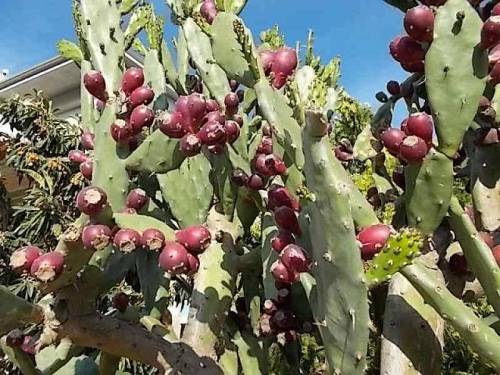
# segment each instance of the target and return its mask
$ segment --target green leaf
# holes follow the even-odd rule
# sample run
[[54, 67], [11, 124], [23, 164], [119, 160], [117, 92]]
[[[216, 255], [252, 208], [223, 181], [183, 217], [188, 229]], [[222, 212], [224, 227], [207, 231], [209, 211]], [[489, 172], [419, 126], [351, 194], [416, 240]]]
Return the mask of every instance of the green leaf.
[[74, 43], [70, 41], [62, 39], [57, 44], [57, 48], [58, 52], [61, 56], [65, 58], [73, 61], [79, 65], [84, 59], [83, 54], [80, 48]]

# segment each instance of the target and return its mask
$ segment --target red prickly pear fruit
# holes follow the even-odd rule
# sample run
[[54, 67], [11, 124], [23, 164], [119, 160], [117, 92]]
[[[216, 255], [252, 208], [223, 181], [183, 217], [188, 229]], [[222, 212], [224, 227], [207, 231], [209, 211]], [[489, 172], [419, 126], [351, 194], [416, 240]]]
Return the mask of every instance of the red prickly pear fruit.
[[407, 11], [404, 20], [404, 27], [409, 36], [415, 40], [419, 42], [430, 42], [433, 40], [434, 20], [434, 13], [429, 7], [424, 5], [420, 5], [412, 8]]
[[144, 105], [140, 105], [133, 110], [130, 116], [130, 124], [132, 131], [136, 134], [140, 132], [145, 127], [149, 127], [153, 124], [155, 117], [153, 110]]
[[263, 50], [259, 52], [260, 61], [266, 75], [267, 75], [271, 72], [275, 58], [275, 52], [270, 50]]
[[500, 16], [500, 5], [497, 3], [491, 10], [491, 11], [490, 15], [493, 16]]
[[392, 80], [387, 83], [387, 91], [392, 95], [400, 95], [401, 91], [401, 89], [399, 83], [396, 81]]
[[132, 109], [137, 107], [140, 105], [146, 105], [150, 104], [153, 100], [155, 96], [154, 91], [150, 88], [146, 86], [142, 86], [134, 90], [131, 94], [129, 98], [129, 104]]
[[124, 253], [130, 253], [137, 249], [141, 244], [141, 235], [136, 231], [132, 229], [119, 229], [114, 236], [113, 242], [114, 246]]
[[84, 149], [89, 150], [93, 150], [94, 148], [94, 142], [95, 136], [94, 134], [87, 131], [84, 131], [81, 136], [81, 143]]
[[375, 255], [381, 251], [387, 242], [392, 230], [390, 226], [382, 224], [376, 224], [365, 228], [358, 233], [357, 239], [360, 244], [361, 255], [363, 260], [368, 260], [372, 259]]
[[282, 330], [286, 330], [292, 328], [295, 324], [295, 316], [291, 311], [283, 309], [279, 309], [272, 317], [272, 321], [276, 326], [277, 327]]
[[139, 188], [137, 188], [130, 191], [126, 199], [126, 206], [134, 209], [139, 210], [147, 204], [149, 200], [149, 198], [144, 190]]
[[207, 146], [207, 151], [214, 155], [219, 155], [224, 153], [225, 148], [223, 144], [214, 144], [216, 145], [211, 145]]
[[143, 69], [136, 67], [132, 67], [127, 69], [124, 74], [122, 78], [121, 87], [126, 96], [129, 96], [135, 90], [143, 85], [145, 80], [144, 75]]
[[266, 155], [274, 153], [273, 152], [273, 142], [272, 137], [268, 136], [264, 136], [261, 141], [257, 149], [257, 153], [262, 154], [266, 154]]
[[21, 346], [21, 350], [25, 353], [29, 355], [34, 356], [37, 352], [37, 343], [33, 337], [28, 335], [24, 337], [23, 343]]
[[500, 62], [497, 62], [493, 67], [490, 72], [489, 76], [489, 80], [492, 85], [496, 85], [500, 83]]
[[484, 23], [481, 32], [481, 42], [480, 44], [483, 49], [488, 49], [496, 45], [500, 42], [500, 16], [492, 16], [487, 19]]
[[113, 235], [111, 230], [108, 226], [96, 224], [97, 225], [89, 225], [84, 228], [82, 232], [82, 242], [85, 248], [92, 250], [102, 250], [108, 246], [111, 242]]
[[500, 245], [496, 245], [496, 246], [492, 248], [492, 252], [498, 266], [500, 267]]
[[187, 254], [188, 262], [188, 269], [186, 272], [187, 275], [193, 275], [198, 271], [200, 264], [199, 259], [194, 255], [188, 252]]
[[265, 164], [267, 168], [271, 173], [273, 175], [282, 175], [286, 173], [287, 169], [286, 165], [283, 160], [276, 155], [275, 154], [265, 155]]
[[273, 210], [278, 207], [286, 206], [296, 211], [300, 211], [300, 204], [298, 200], [294, 198], [287, 188], [277, 185], [272, 185], [268, 192], [268, 202], [267, 206], [269, 210]]
[[272, 300], [268, 299], [269, 300], [265, 300], [263, 306], [263, 311], [264, 313], [272, 316], [278, 309], [276, 305]]
[[224, 123], [224, 126], [226, 135], [226, 139], [227, 143], [231, 144], [235, 142], [238, 138], [240, 134], [240, 127], [235, 121], [229, 120]]
[[258, 191], [263, 189], [265, 185], [263, 180], [262, 177], [257, 174], [252, 174], [249, 178], [248, 180], [247, 187], [252, 190]]
[[145, 230], [142, 234], [141, 241], [142, 246], [151, 251], [158, 251], [163, 248], [165, 240], [164, 234], [160, 231], [154, 228], [150, 228]]
[[395, 184], [404, 190], [406, 188], [405, 184], [405, 180], [404, 167], [400, 166], [395, 169], [394, 170], [392, 174], [392, 178]]
[[226, 137], [225, 127], [218, 122], [212, 121], [214, 122], [208, 122], [203, 125], [197, 134], [198, 137], [204, 145], [212, 145], [219, 144], [224, 142]]
[[133, 131], [129, 123], [122, 119], [118, 119], [110, 126], [111, 135], [115, 142], [119, 144], [127, 144], [130, 140], [133, 135]]
[[433, 128], [433, 120], [431, 116], [424, 112], [419, 113], [415, 113], [410, 115], [406, 124], [407, 131], [409, 135], [416, 136], [424, 140], [428, 144], [432, 144]]
[[404, 139], [400, 146], [400, 157], [405, 161], [409, 163], [419, 163], [424, 159], [428, 152], [428, 147], [426, 142], [422, 139], [416, 136], [409, 136]]
[[272, 67], [272, 71], [275, 73], [280, 73], [287, 77], [293, 74], [297, 66], [298, 62], [297, 54], [295, 50], [291, 48], [287, 47], [282, 47], [275, 51], [274, 56]]
[[261, 128], [263, 136], [270, 137], [272, 137], [272, 128], [269, 123], [265, 122], [262, 126]]
[[125, 312], [129, 305], [129, 296], [126, 294], [122, 292], [118, 292], [113, 296], [112, 301], [112, 306], [117, 310], [121, 312]]
[[272, 275], [274, 279], [285, 284], [293, 284], [299, 280], [299, 273], [288, 269], [279, 259], [272, 264], [270, 269]]
[[288, 77], [285, 75], [281, 73], [277, 72], [278, 73], [272, 73], [272, 86], [277, 89], [281, 89], [287, 82], [288, 81]]
[[399, 153], [400, 146], [403, 141], [407, 136], [404, 132], [399, 129], [394, 128], [390, 128], [381, 134], [381, 138], [382, 142], [388, 151], [393, 155], [397, 156]]
[[275, 209], [274, 213], [274, 217], [277, 224], [279, 228], [283, 230], [299, 236], [301, 235], [301, 230], [294, 210], [286, 206], [282, 206]]
[[194, 225], [178, 231], [176, 233], [176, 241], [181, 244], [191, 253], [196, 255], [202, 253], [210, 245], [211, 241], [211, 235], [209, 230], [205, 226], [201, 225]]
[[100, 187], [91, 186], [82, 189], [78, 194], [76, 200], [76, 207], [83, 213], [92, 216], [99, 214], [107, 203], [107, 195]]
[[400, 129], [407, 135], [410, 135], [408, 131], [407, 126], [408, 118], [407, 118], [405, 119], [404, 119], [400, 125]]
[[86, 179], [90, 180], [92, 179], [93, 169], [93, 162], [90, 160], [88, 160], [80, 164], [79, 169], [81, 173]]
[[492, 249], [495, 245], [495, 240], [492, 234], [488, 232], [479, 232], [479, 234], [481, 238], [490, 249]]
[[266, 156], [268, 155], [262, 154], [257, 154], [251, 162], [253, 169], [259, 173], [260, 174], [266, 176], [270, 176], [273, 174], [272, 173], [269, 169], [266, 164]]
[[217, 122], [221, 124], [224, 124], [226, 120], [226, 119], [225, 115], [218, 111], [214, 111], [212, 112], [208, 112], [206, 116], [204, 117], [203, 122], [203, 123], [212, 122]]
[[459, 276], [463, 276], [467, 274], [468, 272], [468, 266], [467, 261], [464, 255], [456, 253], [451, 256], [449, 260], [449, 266], [451, 271], [455, 274]]
[[230, 79], [228, 83], [229, 83], [230, 88], [232, 92], [236, 92], [237, 88], [238, 90], [239, 84], [236, 80], [233, 79]]
[[295, 242], [294, 236], [285, 231], [279, 231], [279, 232], [276, 237], [272, 238], [271, 245], [274, 251], [278, 253], [280, 253], [287, 245], [294, 244]]
[[242, 187], [247, 185], [249, 178], [249, 176], [241, 169], [237, 168], [232, 170], [231, 177], [231, 181], [237, 186]]
[[167, 114], [161, 123], [159, 127], [160, 131], [161, 131], [166, 135], [172, 138], [179, 139], [185, 135], [187, 130], [184, 126], [183, 121], [182, 114], [178, 112], [172, 112], [174, 113]]
[[203, 0], [202, 4], [200, 8], [200, 13], [203, 18], [208, 24], [212, 24], [217, 15], [217, 9], [214, 0]]
[[422, 3], [428, 6], [441, 6], [445, 4], [447, 0], [422, 0]]
[[69, 161], [75, 164], [80, 164], [88, 160], [88, 156], [82, 151], [78, 150], [70, 150], [68, 154]]
[[425, 56], [425, 52], [420, 44], [408, 36], [397, 36], [390, 44], [390, 52], [395, 60], [401, 63], [408, 64], [423, 61]]
[[189, 270], [189, 264], [188, 253], [185, 247], [178, 243], [169, 241], [165, 243], [165, 245], [159, 257], [159, 264], [162, 269], [172, 274], [184, 273]]
[[179, 146], [181, 151], [185, 156], [190, 157], [198, 155], [200, 153], [202, 145], [201, 141], [196, 134], [186, 134], [180, 141], [180, 146]]
[[244, 120], [242, 116], [238, 114], [234, 114], [236, 115], [233, 115], [232, 119], [238, 124], [240, 128], [243, 126], [244, 126]]
[[41, 255], [41, 256], [34, 260], [30, 269], [30, 274], [34, 277], [43, 282], [47, 282], [55, 280], [59, 276], [63, 269], [64, 265], [64, 256], [60, 252], [54, 251], [47, 253]]
[[220, 111], [220, 107], [217, 101], [213, 99], [207, 99], [206, 102], [206, 112], [210, 113], [211, 112], [218, 112]]
[[181, 113], [184, 120], [183, 120], [186, 127], [192, 132], [196, 132], [201, 124], [206, 113], [206, 101], [201, 95], [197, 94], [191, 94], [188, 96], [180, 96], [176, 103], [174, 110]]
[[83, 81], [84, 85], [87, 90], [91, 95], [104, 102], [106, 102], [108, 97], [106, 91], [106, 85], [105, 80], [101, 72], [93, 70], [91, 70], [84, 74]]
[[237, 94], [231, 92], [225, 96], [224, 102], [226, 107], [226, 115], [231, 116], [238, 112], [237, 111], [239, 104], [239, 99], [237, 95]]
[[289, 269], [299, 273], [304, 272], [309, 272], [311, 265], [311, 260], [305, 250], [301, 247], [297, 245], [293, 244], [288, 244], [283, 250], [280, 254], [280, 258], [282, 263]]
[[425, 64], [423, 60], [420, 61], [404, 63], [401, 63], [401, 67], [406, 71], [410, 73], [419, 73], [424, 72], [425, 68]]
[[18, 348], [21, 347], [24, 341], [25, 336], [23, 332], [19, 329], [15, 329], [11, 331], [10, 331], [6, 337], [6, 344], [10, 347], [14, 348]]
[[15, 251], [10, 257], [10, 267], [15, 271], [20, 273], [23, 272], [29, 272], [34, 261], [43, 254], [43, 251], [39, 248], [35, 246], [26, 246]]

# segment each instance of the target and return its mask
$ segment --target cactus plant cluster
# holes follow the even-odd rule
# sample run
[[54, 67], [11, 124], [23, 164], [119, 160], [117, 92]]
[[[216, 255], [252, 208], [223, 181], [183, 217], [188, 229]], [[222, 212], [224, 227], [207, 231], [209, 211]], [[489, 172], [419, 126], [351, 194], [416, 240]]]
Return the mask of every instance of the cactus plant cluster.
[[[441, 345], [439, 325], [450, 324], [493, 371], [500, 370], [500, 339], [494, 325], [500, 311], [499, 206], [498, 140], [484, 135], [498, 130], [495, 109], [500, 97], [495, 86], [495, 66], [488, 70], [488, 53], [495, 55], [496, 15], [485, 17], [484, 9], [465, 0], [387, 1], [406, 12], [403, 23], [407, 34], [391, 41], [390, 53], [411, 76], [404, 82], [389, 81], [386, 94], [376, 95], [384, 103], [354, 145], [332, 145], [329, 135], [336, 124], [338, 61], [322, 64], [309, 37], [305, 56], [265, 35], [259, 46], [239, 15], [247, 1], [167, 1], [178, 30], [173, 54], [163, 36], [163, 20], [144, 2], [79, 0], [73, 3], [79, 44], [64, 43], [62, 52], [75, 59], [82, 69], [82, 151], [72, 150], [68, 155], [89, 181], [74, 202], [81, 214], [51, 252], [30, 246], [17, 250], [10, 259], [12, 268], [36, 279], [43, 298], [34, 305], [0, 287], [0, 322], [4, 352], [24, 373], [56, 373], [39, 368], [43, 351], [57, 352], [46, 369], [88, 367], [90, 372], [116, 373], [121, 356], [166, 371], [188, 374], [269, 373], [267, 357], [271, 343], [278, 342], [291, 366], [300, 355], [300, 333], [314, 334], [324, 350], [328, 374], [364, 374], [371, 329], [378, 324], [369, 307], [388, 305], [384, 316], [381, 365], [387, 375], [427, 367], [418, 350]], [[463, 283], [475, 279], [495, 313], [489, 320], [479, 318], [463, 301], [461, 292], [439, 280], [449, 271]], [[164, 298], [173, 279], [190, 291], [188, 322], [178, 338], [168, 319]], [[370, 162], [376, 189], [367, 197], [358, 189], [344, 165], [354, 158]], [[98, 302], [132, 273], [138, 275], [140, 300], [115, 292], [112, 313], [102, 314]], [[390, 225], [381, 224], [372, 206], [374, 194], [380, 201], [391, 198], [397, 208]], [[469, 216], [453, 193], [454, 178], [467, 176], [472, 204]], [[426, 329], [426, 335], [416, 335], [410, 340], [390, 334], [407, 322]], [[144, 54], [144, 67], [124, 68], [124, 53], [132, 46]], [[410, 113], [401, 127], [391, 127], [393, 107], [401, 99]], [[413, 311], [394, 315], [394, 292], [411, 290], [401, 298]], [[394, 172], [386, 161], [397, 158]], [[394, 369], [394, 362], [408, 367]]]

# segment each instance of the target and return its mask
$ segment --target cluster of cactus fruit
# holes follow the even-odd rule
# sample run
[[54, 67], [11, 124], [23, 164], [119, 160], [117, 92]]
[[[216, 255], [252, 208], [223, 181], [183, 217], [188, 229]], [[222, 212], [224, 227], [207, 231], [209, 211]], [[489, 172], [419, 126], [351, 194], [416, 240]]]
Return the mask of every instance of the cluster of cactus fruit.
[[[25, 373], [37, 373], [32, 359], [48, 347], [55, 351], [68, 340], [75, 346], [90, 348], [87, 364], [102, 373], [115, 373], [121, 356], [161, 369], [186, 374], [269, 373], [265, 359], [271, 342], [278, 342], [291, 359], [300, 355], [300, 333], [312, 333], [321, 341], [330, 374], [362, 374], [365, 370], [370, 329], [369, 301], [385, 306], [380, 370], [386, 374], [401, 374], [401, 364], [415, 370], [440, 363], [442, 320], [453, 326], [487, 365], [500, 370], [499, 337], [491, 322], [500, 314], [499, 176], [498, 172], [499, 138], [483, 135], [498, 131], [500, 89], [495, 89], [496, 7], [486, 10], [465, 0], [416, 1], [386, 0], [406, 12], [403, 25], [408, 34], [391, 41], [390, 54], [412, 75], [404, 82], [389, 81], [386, 94], [376, 96], [385, 102], [354, 144], [331, 145], [329, 137], [339, 96], [334, 63], [323, 65], [313, 53], [312, 37], [302, 59], [297, 50], [264, 39], [258, 47], [239, 15], [247, 1], [167, 0], [178, 34], [175, 43], [177, 64], [163, 38], [163, 20], [144, 2], [79, 0], [74, 3], [79, 46], [63, 44], [82, 69], [82, 150], [71, 151], [68, 156], [90, 182], [75, 199], [82, 216], [66, 231], [56, 249], [48, 253], [32, 245], [15, 251], [10, 262], [13, 269], [36, 278], [43, 297], [39, 304], [28, 303], [0, 287], [1, 334], [9, 332], [3, 350]], [[354, 158], [371, 162], [375, 186], [370, 195], [395, 201], [396, 209], [390, 225], [381, 222], [342, 164]], [[462, 294], [441, 282], [439, 275], [449, 269], [464, 283], [474, 275], [495, 312], [491, 320], [481, 319], [461, 301]], [[162, 316], [168, 307], [163, 303], [171, 280], [181, 281], [191, 291], [189, 319], [179, 338]], [[139, 302], [120, 291], [112, 297], [113, 314], [100, 310], [98, 301], [130, 274], [137, 275], [142, 298]], [[454, 178], [468, 176], [473, 215], [469, 216], [453, 193]], [[405, 100], [410, 114], [399, 128], [391, 127], [392, 111], [397, 100]], [[124, 67], [124, 54], [132, 46], [144, 54], [144, 67]], [[48, 368], [75, 366], [74, 351], [65, 349]], [[404, 343], [406, 325], [431, 330]], [[399, 299], [412, 308], [412, 314], [393, 306], [397, 290]], [[386, 162], [394, 156], [398, 164], [392, 175]], [[17, 330], [31, 323], [32, 338]], [[431, 360], [418, 352], [429, 347]], [[29, 343], [34, 351], [20, 350]], [[401, 329], [401, 336], [387, 331]]]

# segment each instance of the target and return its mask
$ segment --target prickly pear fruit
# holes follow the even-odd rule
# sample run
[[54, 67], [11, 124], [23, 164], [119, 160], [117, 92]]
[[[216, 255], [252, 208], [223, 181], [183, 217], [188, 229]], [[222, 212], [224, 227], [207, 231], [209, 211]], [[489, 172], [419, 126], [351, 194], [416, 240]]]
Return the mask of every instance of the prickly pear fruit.
[[214, 112], [218, 112], [220, 111], [220, 107], [216, 100], [212, 99], [207, 99], [206, 102], [206, 112], [209, 113]]
[[424, 5], [420, 5], [415, 7], [408, 10], [404, 18], [404, 27], [409, 36], [415, 40], [421, 42], [430, 42], [433, 40], [434, 20], [434, 14], [430, 8]]
[[107, 203], [107, 195], [101, 188], [93, 186], [88, 187], [84, 188], [78, 193], [76, 200], [76, 207], [83, 213], [92, 216], [99, 214]]
[[244, 120], [243, 117], [239, 114], [234, 114], [232, 117], [232, 118], [241, 128], [244, 124]]
[[105, 80], [101, 72], [95, 70], [91, 70], [84, 74], [83, 82], [85, 87], [89, 93], [101, 101], [106, 102], [108, 97], [106, 91], [106, 87]]
[[198, 136], [190, 133], [183, 136], [180, 141], [180, 150], [185, 156], [190, 157], [198, 155], [201, 151], [202, 143]]
[[490, 71], [489, 76], [489, 80], [492, 85], [498, 85], [496, 84], [500, 83], [500, 62], [497, 62]]
[[189, 264], [188, 253], [185, 247], [179, 243], [175, 242], [167, 241], [159, 257], [159, 264], [162, 269], [173, 274], [183, 273], [189, 270]]
[[275, 55], [274, 51], [268, 50], [261, 50], [263, 51], [259, 51], [259, 53], [260, 61], [266, 75], [270, 73], [272, 69], [272, 66], [274, 61]]
[[32, 336], [26, 335], [23, 340], [23, 344], [21, 346], [21, 350], [25, 353], [31, 356], [34, 356], [37, 352], [37, 343], [35, 339]]
[[19, 272], [29, 272], [34, 261], [43, 254], [43, 251], [39, 248], [35, 246], [27, 246], [17, 250], [11, 255], [10, 260], [10, 266], [14, 271]]
[[139, 188], [137, 188], [130, 191], [126, 199], [126, 203], [127, 207], [132, 208], [136, 210], [139, 210], [147, 204], [149, 200], [149, 198], [144, 190]]
[[285, 186], [283, 187], [278, 185], [274, 185], [269, 188], [268, 194], [268, 202], [267, 206], [269, 210], [273, 210], [278, 207], [285, 206], [289, 207], [296, 211], [300, 211], [300, 205], [297, 199], [295, 199]]
[[155, 117], [153, 110], [144, 105], [140, 105], [133, 110], [130, 116], [130, 125], [132, 129], [135, 134], [139, 133], [144, 127], [149, 127], [153, 124]]
[[296, 272], [289, 269], [279, 260], [276, 260], [272, 265], [270, 269], [274, 279], [285, 284], [292, 284], [298, 281], [299, 277], [299, 273]]
[[185, 125], [187, 129], [194, 133], [198, 130], [206, 113], [206, 101], [201, 95], [197, 94], [192, 94], [188, 96], [180, 96], [175, 105], [174, 111], [181, 113]]
[[285, 206], [277, 207], [274, 212], [274, 216], [276, 223], [281, 229], [289, 232], [296, 235], [301, 235], [301, 230], [294, 210], [289, 207]]
[[381, 138], [382, 142], [388, 151], [393, 155], [397, 156], [399, 153], [400, 146], [403, 141], [407, 136], [404, 132], [399, 129], [395, 128], [390, 128], [381, 134]]
[[272, 300], [268, 299], [269, 300], [265, 300], [263, 306], [263, 312], [269, 315], [273, 315], [277, 310], [278, 308], [274, 302]]
[[200, 263], [198, 258], [194, 255], [188, 252], [187, 255], [188, 261], [188, 265], [187, 269], [186, 274], [191, 275], [193, 275], [198, 271]]
[[392, 80], [387, 83], [387, 91], [392, 95], [399, 95], [401, 91], [401, 89], [399, 83], [396, 81]]
[[500, 267], [500, 245], [496, 245], [496, 246], [492, 248], [492, 252], [494, 257], [496, 261], [498, 266]]
[[249, 177], [248, 181], [247, 186], [249, 189], [257, 191], [263, 189], [265, 185], [263, 180], [262, 177], [257, 174], [253, 174]]
[[425, 56], [425, 52], [420, 44], [408, 36], [397, 36], [390, 44], [390, 52], [394, 59], [399, 62], [405, 64], [418, 62], [423, 60]]
[[360, 244], [361, 255], [363, 260], [369, 260], [373, 258], [377, 253], [381, 251], [386, 244], [392, 230], [390, 226], [383, 224], [376, 224], [365, 228], [358, 233], [357, 238]]
[[488, 49], [494, 46], [500, 42], [500, 16], [492, 16], [487, 19], [484, 23], [481, 32], [481, 42], [480, 44], [483, 49]]
[[430, 144], [432, 143], [433, 129], [433, 120], [431, 116], [424, 112], [419, 113], [415, 113], [410, 115], [406, 124], [407, 133], [418, 137]]
[[257, 153], [268, 155], [273, 153], [273, 142], [272, 137], [268, 136], [264, 136], [261, 141], [257, 149]]
[[93, 162], [90, 160], [88, 160], [80, 164], [79, 169], [81, 173], [86, 179], [90, 180], [92, 179], [93, 169]]
[[401, 67], [406, 71], [410, 73], [417, 73], [424, 72], [425, 68], [425, 64], [423, 60], [419, 60], [421, 61], [409, 62], [403, 62], [401, 63]]
[[39, 257], [33, 261], [30, 271], [30, 274], [34, 277], [43, 282], [47, 282], [55, 280], [59, 276], [63, 269], [64, 265], [64, 256], [60, 252], [54, 251], [47, 253], [43, 254]]
[[283, 250], [280, 254], [281, 261], [287, 268], [296, 272], [305, 272], [309, 271], [311, 264], [311, 260], [305, 250], [301, 247], [297, 245], [293, 244], [288, 244]]
[[154, 228], [150, 228], [145, 230], [142, 234], [141, 241], [142, 246], [147, 249], [153, 251], [158, 251], [164, 247], [165, 237], [162, 232]]
[[294, 244], [295, 242], [293, 235], [288, 232], [284, 231], [279, 231], [279, 232], [276, 237], [272, 238], [271, 245], [274, 251], [278, 253], [280, 253], [287, 245]]
[[238, 108], [239, 104], [239, 99], [236, 93], [231, 92], [225, 96], [224, 101], [226, 108], [226, 115], [231, 116], [237, 113]]
[[214, 0], [203, 0], [202, 4], [200, 8], [200, 13], [203, 18], [208, 24], [212, 24], [214, 20], [217, 15], [217, 9]]
[[24, 341], [24, 336], [25, 338], [24, 332], [19, 329], [15, 329], [11, 331], [10, 331], [6, 337], [6, 344], [10, 347], [14, 348], [18, 348], [21, 347]]
[[495, 245], [495, 240], [492, 234], [488, 232], [481, 232], [479, 233], [482, 239], [486, 244], [489, 248], [493, 248]]
[[409, 163], [418, 163], [422, 161], [425, 157], [427, 155], [428, 149], [427, 143], [422, 139], [416, 136], [409, 136], [404, 139], [400, 146], [400, 157]]
[[451, 256], [449, 260], [449, 266], [451, 271], [455, 274], [459, 276], [467, 275], [468, 271], [468, 265], [465, 256], [461, 254], [456, 253]]
[[127, 144], [130, 140], [134, 133], [129, 123], [122, 119], [118, 119], [110, 126], [111, 135], [115, 142], [119, 144]]
[[132, 109], [137, 107], [140, 105], [146, 105], [150, 104], [153, 100], [155, 95], [154, 96], [154, 91], [150, 88], [146, 86], [143, 86], [136, 88], [131, 94], [129, 98], [129, 104]]
[[159, 127], [160, 131], [161, 131], [166, 135], [172, 138], [179, 139], [183, 137], [186, 133], [186, 129], [183, 124], [182, 114], [178, 112], [173, 112], [166, 115], [166, 118], [164, 118]]
[[119, 229], [114, 236], [113, 242], [114, 246], [124, 253], [130, 253], [140, 247], [141, 243], [141, 238], [140, 234], [136, 231], [132, 229]]
[[94, 142], [95, 136], [93, 133], [86, 131], [84, 131], [81, 136], [81, 143], [84, 149], [89, 150], [93, 150], [94, 148]]
[[245, 186], [247, 185], [249, 178], [249, 176], [241, 169], [237, 168], [232, 170], [231, 179], [231, 180], [235, 185], [240, 187]]
[[211, 111], [213, 112], [208, 112], [203, 119], [203, 123], [210, 122], [217, 122], [221, 124], [224, 124], [226, 120], [226, 119], [225, 115], [218, 111]]
[[275, 51], [272, 66], [272, 71], [276, 74], [281, 74], [288, 77], [293, 74], [297, 66], [298, 62], [297, 54], [295, 50], [291, 48], [287, 47], [282, 47]]
[[235, 142], [238, 138], [240, 134], [240, 127], [235, 121], [229, 120], [224, 123], [224, 126], [226, 135], [226, 139], [227, 143], [231, 144]]
[[135, 90], [140, 87], [144, 84], [144, 74], [143, 69], [137, 67], [133, 67], [126, 70], [122, 78], [121, 87], [123, 92], [128, 96]]
[[127, 308], [129, 304], [129, 296], [126, 294], [122, 292], [118, 292], [113, 296], [112, 301], [112, 306], [116, 309], [121, 312], [124, 312]]
[[225, 127], [218, 122], [212, 121], [214, 122], [208, 122], [203, 125], [197, 134], [198, 138], [201, 140], [202, 144], [208, 145], [212, 145], [219, 144], [224, 142], [226, 137]]
[[88, 156], [82, 151], [78, 150], [70, 150], [68, 154], [69, 161], [75, 164], [80, 164], [88, 160]]
[[105, 225], [94, 224], [96, 225], [89, 225], [84, 228], [82, 232], [82, 242], [85, 248], [92, 250], [102, 250], [108, 246], [111, 242], [112, 237], [113, 237], [111, 229]]
[[190, 253], [195, 254], [199, 254], [203, 252], [210, 244], [211, 240], [211, 235], [209, 230], [205, 226], [201, 225], [194, 225], [181, 230], [176, 232], [176, 240], [186, 248]]
[[274, 154], [270, 154], [265, 156], [265, 164], [267, 168], [271, 173], [271, 175], [284, 175], [287, 170], [286, 164], [284, 162], [280, 157]]
[[295, 315], [289, 310], [283, 309], [279, 309], [273, 316], [272, 321], [275, 325], [277, 327], [282, 330], [284, 330], [292, 328], [295, 324]]

